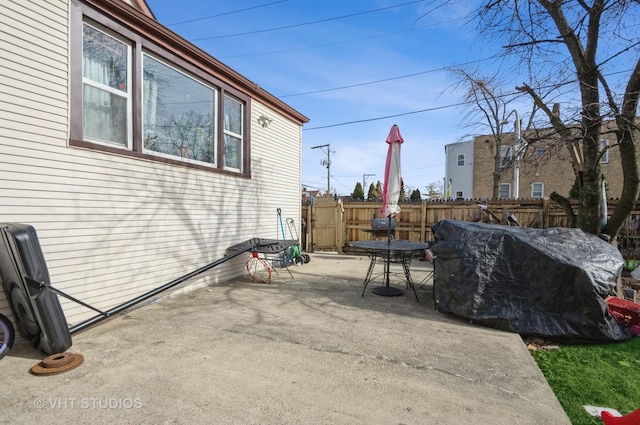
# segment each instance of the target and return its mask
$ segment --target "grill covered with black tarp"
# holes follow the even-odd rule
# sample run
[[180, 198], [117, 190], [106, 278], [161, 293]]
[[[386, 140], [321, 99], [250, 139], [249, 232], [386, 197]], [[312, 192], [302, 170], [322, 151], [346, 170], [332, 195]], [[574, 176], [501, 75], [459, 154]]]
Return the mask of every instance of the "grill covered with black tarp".
[[562, 228], [536, 229], [450, 220], [442, 220], [432, 227], [436, 242], [431, 248], [435, 258], [434, 294], [439, 312], [454, 314], [484, 326], [527, 335], [559, 339], [569, 342], [601, 342], [626, 340], [631, 337], [629, 330], [620, 324], [609, 314], [605, 298], [613, 293], [624, 263], [622, 256], [615, 247], [594, 235], [588, 234], [578, 229]]

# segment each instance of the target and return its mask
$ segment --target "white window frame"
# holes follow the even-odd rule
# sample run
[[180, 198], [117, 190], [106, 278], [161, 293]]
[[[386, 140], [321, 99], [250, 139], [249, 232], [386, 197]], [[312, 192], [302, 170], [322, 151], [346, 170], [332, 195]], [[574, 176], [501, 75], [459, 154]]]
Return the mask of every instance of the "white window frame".
[[[85, 97], [84, 90], [85, 86], [94, 88], [99, 90], [125, 99], [126, 111], [125, 126], [126, 124], [125, 135], [126, 140], [124, 145], [118, 142], [95, 138], [86, 135], [85, 123], [83, 121], [83, 138], [94, 143], [131, 151], [133, 143], [133, 135], [132, 92], [132, 45], [130, 41], [123, 37], [115, 33], [96, 26], [83, 20], [82, 31], [83, 44], [82, 53], [82, 62], [83, 66], [82, 75], [82, 96], [83, 110], [85, 106]], [[85, 26], [89, 27], [118, 42], [123, 44], [127, 48], [126, 79], [126, 91], [116, 89], [85, 76], [85, 71], [84, 66], [85, 62], [84, 57], [84, 30]]]
[[460, 166], [464, 166], [465, 164], [465, 155], [463, 154], [458, 154], [457, 157], [457, 165]]
[[[208, 166], [216, 167], [219, 160], [218, 156], [217, 117], [219, 90], [215, 87], [184, 72], [164, 59], [155, 55], [143, 51], [142, 70], [144, 70], [145, 62], [145, 58], [149, 58], [159, 63], [177, 73], [195, 82], [212, 91], [212, 105], [213, 109], [212, 114], [212, 132], [211, 136], [212, 140], [212, 147], [214, 159], [213, 162], [203, 161], [166, 153], [145, 148], [143, 143], [143, 152], [156, 156], [181, 160], [182, 161], [202, 164]], [[146, 103], [144, 97], [146, 93], [142, 93], [141, 97], [143, 112], [144, 117], [144, 107]], [[146, 134], [144, 126], [144, 119], [143, 120], [143, 135]]]
[[[544, 197], [544, 183], [542, 182], [533, 182], [531, 186], [531, 197], [535, 199], [539, 199]], [[536, 187], [539, 187], [539, 190], [536, 190]]]
[[[243, 164], [244, 158], [245, 138], [243, 133], [237, 133], [227, 129], [227, 126], [223, 123], [222, 127], [224, 136], [229, 136], [235, 138], [240, 139], [240, 143], [238, 155], [239, 155], [239, 162], [240, 168], [233, 167], [226, 164], [226, 161], [223, 154], [223, 168], [226, 170], [241, 172]], [[238, 104], [241, 109], [241, 117], [240, 130], [243, 131], [246, 117], [246, 109], [244, 103], [237, 99], [226, 94], [223, 98], [223, 102], [222, 109], [224, 114], [224, 102], [230, 101]], [[221, 143], [223, 144], [223, 151], [226, 149], [226, 140], [222, 139]]]

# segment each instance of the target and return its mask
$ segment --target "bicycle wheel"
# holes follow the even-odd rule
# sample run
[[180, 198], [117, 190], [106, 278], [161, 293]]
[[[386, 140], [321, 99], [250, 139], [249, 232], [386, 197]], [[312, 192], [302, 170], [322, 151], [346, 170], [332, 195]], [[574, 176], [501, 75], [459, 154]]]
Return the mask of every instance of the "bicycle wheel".
[[15, 331], [13, 326], [9, 319], [5, 315], [0, 314], [0, 359], [2, 359], [9, 351], [12, 347], [15, 340]]
[[259, 283], [270, 283], [271, 275], [271, 269], [267, 262], [263, 259], [252, 253], [247, 259], [245, 264], [249, 275], [252, 280]]

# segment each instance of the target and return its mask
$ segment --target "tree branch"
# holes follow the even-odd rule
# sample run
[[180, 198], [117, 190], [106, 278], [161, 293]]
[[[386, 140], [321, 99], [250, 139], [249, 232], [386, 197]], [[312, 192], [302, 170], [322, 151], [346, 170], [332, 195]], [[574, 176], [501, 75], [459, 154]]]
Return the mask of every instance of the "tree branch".
[[568, 226], [573, 228], [576, 224], [577, 219], [570, 202], [568, 199], [554, 191], [550, 195], [550, 199], [554, 201], [560, 205], [565, 213], [569, 221]]

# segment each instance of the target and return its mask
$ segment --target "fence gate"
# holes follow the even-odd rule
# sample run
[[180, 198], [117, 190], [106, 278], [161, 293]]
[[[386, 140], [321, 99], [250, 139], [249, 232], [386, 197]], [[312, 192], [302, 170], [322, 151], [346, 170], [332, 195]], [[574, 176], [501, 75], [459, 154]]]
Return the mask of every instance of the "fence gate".
[[342, 253], [342, 249], [344, 244], [344, 210], [341, 201], [337, 201], [332, 198], [319, 198], [315, 199], [311, 209], [311, 251], [328, 251]]

